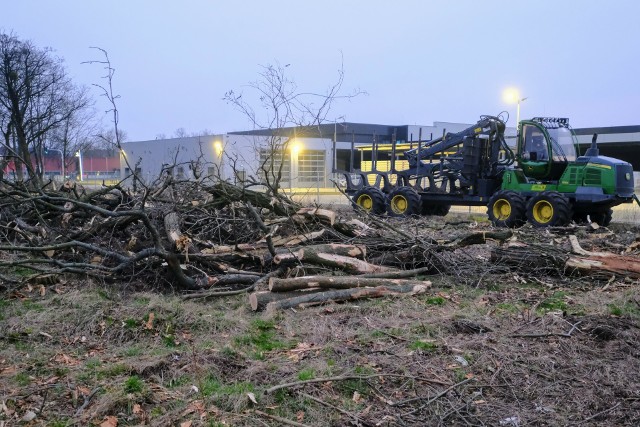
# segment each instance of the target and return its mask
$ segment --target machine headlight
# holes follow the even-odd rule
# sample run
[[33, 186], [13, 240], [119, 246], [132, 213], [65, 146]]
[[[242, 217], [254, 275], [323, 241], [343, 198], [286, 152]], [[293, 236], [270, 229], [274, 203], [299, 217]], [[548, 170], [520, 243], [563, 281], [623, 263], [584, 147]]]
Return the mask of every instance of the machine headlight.
[[631, 174], [627, 172], [625, 175], [625, 179], [628, 181], [632, 180], [631, 179]]

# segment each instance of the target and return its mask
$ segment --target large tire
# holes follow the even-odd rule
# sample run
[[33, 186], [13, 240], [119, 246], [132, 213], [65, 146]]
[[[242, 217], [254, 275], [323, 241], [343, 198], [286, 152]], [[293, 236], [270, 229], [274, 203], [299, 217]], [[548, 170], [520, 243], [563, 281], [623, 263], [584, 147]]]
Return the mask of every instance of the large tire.
[[399, 217], [413, 216], [419, 214], [421, 203], [420, 195], [411, 187], [407, 186], [402, 186], [396, 188], [389, 193], [387, 201], [387, 212], [390, 216]]
[[601, 226], [607, 226], [611, 223], [613, 211], [612, 209], [608, 209], [608, 210], [604, 212], [590, 213], [589, 216], [592, 222], [596, 223]]
[[571, 204], [569, 200], [560, 193], [553, 191], [546, 191], [538, 194], [531, 198], [527, 204], [527, 217], [530, 223], [535, 227], [564, 226], [568, 224], [573, 217]]
[[376, 215], [382, 215], [386, 210], [386, 198], [383, 192], [379, 188], [367, 186], [368, 187], [364, 187], [354, 194], [353, 198], [352, 198], [355, 209], [361, 209], [368, 213]]
[[495, 227], [505, 227], [512, 228], [521, 226], [526, 222], [526, 218], [525, 214], [526, 208], [525, 198], [520, 194], [514, 191], [508, 190], [501, 190], [492, 195], [489, 201], [487, 208], [488, 217]]

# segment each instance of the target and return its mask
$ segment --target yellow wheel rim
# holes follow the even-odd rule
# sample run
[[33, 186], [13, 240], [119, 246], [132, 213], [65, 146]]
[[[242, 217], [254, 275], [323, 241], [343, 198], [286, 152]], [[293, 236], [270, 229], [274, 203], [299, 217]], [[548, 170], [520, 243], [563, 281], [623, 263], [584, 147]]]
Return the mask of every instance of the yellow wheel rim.
[[407, 211], [409, 203], [407, 199], [403, 196], [401, 195], [397, 195], [392, 198], [391, 203], [391, 207], [394, 212], [394, 213], [401, 214]]
[[372, 210], [373, 206], [373, 200], [370, 195], [365, 194], [361, 194], [358, 198], [356, 202], [357, 205], [364, 209], [368, 211]]
[[536, 202], [532, 210], [533, 216], [536, 222], [543, 224], [549, 223], [552, 219], [554, 214], [554, 210], [552, 205], [549, 201], [545, 200], [541, 200]]
[[512, 212], [511, 206], [508, 200], [504, 199], [499, 199], [494, 203], [493, 208], [493, 213], [494, 217], [498, 220], [504, 220], [508, 219], [511, 215], [511, 210]]

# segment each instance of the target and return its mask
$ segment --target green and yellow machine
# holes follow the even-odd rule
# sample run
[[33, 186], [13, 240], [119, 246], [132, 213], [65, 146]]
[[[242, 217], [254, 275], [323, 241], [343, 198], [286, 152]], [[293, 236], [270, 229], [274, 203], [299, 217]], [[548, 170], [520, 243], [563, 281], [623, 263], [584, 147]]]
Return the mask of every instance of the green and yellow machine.
[[517, 227], [528, 221], [537, 227], [566, 225], [572, 221], [579, 222], [591, 221], [606, 226], [612, 219], [612, 207], [624, 203], [640, 202], [634, 193], [634, 182], [632, 166], [624, 161], [599, 155], [595, 134], [590, 148], [582, 156], [578, 156], [577, 140], [566, 118], [537, 117], [519, 122], [515, 153], [505, 140], [505, 122], [497, 116], [482, 116], [476, 124], [458, 133], [446, 133], [440, 138], [428, 141], [415, 141], [416, 147], [398, 154], [392, 141], [389, 171], [376, 170], [375, 163], [371, 171], [354, 170], [338, 171], [344, 175], [347, 183], [346, 193], [350, 195], [355, 205], [374, 214], [386, 213], [391, 216], [430, 215], [446, 215], [451, 205], [476, 206], [487, 206], [489, 219], [497, 226]]

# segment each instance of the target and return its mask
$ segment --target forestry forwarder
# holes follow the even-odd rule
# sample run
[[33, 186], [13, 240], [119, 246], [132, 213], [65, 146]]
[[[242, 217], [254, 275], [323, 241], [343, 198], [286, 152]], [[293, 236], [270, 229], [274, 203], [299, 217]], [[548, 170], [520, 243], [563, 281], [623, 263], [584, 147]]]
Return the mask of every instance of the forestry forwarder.
[[[372, 171], [353, 170], [353, 159], [349, 171], [337, 171], [345, 176], [347, 184], [346, 193], [351, 196], [354, 204], [374, 214], [382, 214], [386, 211], [390, 216], [431, 215], [447, 215], [451, 205], [474, 206], [487, 206], [489, 219], [497, 226], [514, 227], [523, 225], [527, 220], [536, 227], [567, 225], [570, 221], [583, 222], [590, 220], [604, 226], [611, 222], [612, 207], [622, 203], [640, 202], [634, 192], [633, 168], [628, 162], [599, 155], [595, 133], [591, 145], [583, 156], [577, 156], [577, 140], [566, 118], [536, 118], [520, 121], [515, 154], [505, 141], [505, 123], [500, 117], [482, 116], [476, 124], [458, 133], [446, 133], [440, 138], [428, 141], [416, 141], [418, 146], [396, 156], [396, 140], [392, 141], [389, 172], [377, 170], [379, 145], [372, 146]], [[369, 175], [376, 181], [370, 186]], [[359, 178], [354, 183], [353, 175]]]

